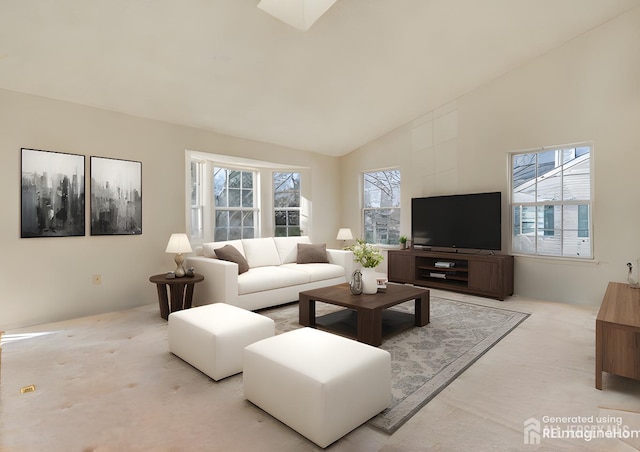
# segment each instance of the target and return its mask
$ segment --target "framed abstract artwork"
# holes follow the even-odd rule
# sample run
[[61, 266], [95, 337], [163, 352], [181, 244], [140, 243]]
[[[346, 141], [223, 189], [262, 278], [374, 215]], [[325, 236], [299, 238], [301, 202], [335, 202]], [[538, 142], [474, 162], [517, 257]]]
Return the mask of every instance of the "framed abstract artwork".
[[91, 203], [90, 211], [91, 235], [137, 235], [142, 234], [142, 162], [91, 156], [90, 160], [91, 180]]
[[85, 157], [80, 155], [32, 149], [21, 148], [21, 238], [85, 236]]

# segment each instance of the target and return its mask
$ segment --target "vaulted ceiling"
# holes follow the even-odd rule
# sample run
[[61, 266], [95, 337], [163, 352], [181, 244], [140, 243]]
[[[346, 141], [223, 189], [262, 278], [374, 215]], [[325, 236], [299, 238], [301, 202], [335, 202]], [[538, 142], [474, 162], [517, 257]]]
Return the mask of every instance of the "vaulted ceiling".
[[407, 122], [640, 5], [640, 0], [339, 0], [305, 33], [289, 26], [257, 8], [257, 0], [0, 0], [0, 88], [38, 95], [330, 155], [343, 155]]

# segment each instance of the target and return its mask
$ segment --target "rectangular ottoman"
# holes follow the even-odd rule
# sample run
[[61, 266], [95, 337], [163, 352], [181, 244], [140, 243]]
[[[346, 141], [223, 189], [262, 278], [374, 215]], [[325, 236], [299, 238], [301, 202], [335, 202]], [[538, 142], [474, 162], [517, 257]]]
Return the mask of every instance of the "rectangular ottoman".
[[385, 409], [391, 403], [391, 372], [390, 355], [387, 351], [336, 335], [311, 328], [302, 328], [259, 341], [246, 347], [244, 351], [244, 368], [243, 381], [245, 398], [315, 443], [322, 448], [326, 447]]
[[272, 319], [244, 309], [223, 303], [216, 303], [170, 313], [168, 320], [168, 334], [169, 350], [174, 354], [217, 381], [223, 378], [242, 372], [243, 366], [243, 349], [248, 345], [271, 336], [275, 335], [275, 323]]

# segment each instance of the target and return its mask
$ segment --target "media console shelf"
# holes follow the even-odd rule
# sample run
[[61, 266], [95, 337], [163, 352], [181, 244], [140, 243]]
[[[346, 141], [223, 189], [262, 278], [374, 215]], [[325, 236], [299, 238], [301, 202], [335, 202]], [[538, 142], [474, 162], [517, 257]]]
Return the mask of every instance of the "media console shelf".
[[426, 251], [415, 249], [407, 250], [388, 250], [388, 278], [390, 282], [409, 283], [421, 286], [443, 289], [504, 300], [508, 296], [513, 294], [514, 268], [514, 261], [513, 256], [500, 254], [494, 255], [436, 252]]

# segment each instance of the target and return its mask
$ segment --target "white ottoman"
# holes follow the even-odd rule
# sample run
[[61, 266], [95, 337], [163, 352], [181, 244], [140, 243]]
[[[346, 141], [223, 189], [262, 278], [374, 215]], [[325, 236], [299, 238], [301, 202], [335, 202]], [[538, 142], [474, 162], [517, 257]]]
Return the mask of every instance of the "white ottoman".
[[243, 381], [245, 398], [323, 448], [329, 445], [385, 409], [391, 403], [391, 373], [390, 354], [386, 351], [336, 335], [311, 328], [302, 328], [254, 343], [245, 348]]
[[168, 334], [169, 350], [176, 355], [212, 378], [218, 380], [243, 371], [243, 349], [248, 345], [271, 336], [275, 335], [275, 322], [269, 318], [247, 310], [223, 303], [212, 304], [174, 312], [169, 315], [168, 322]]

